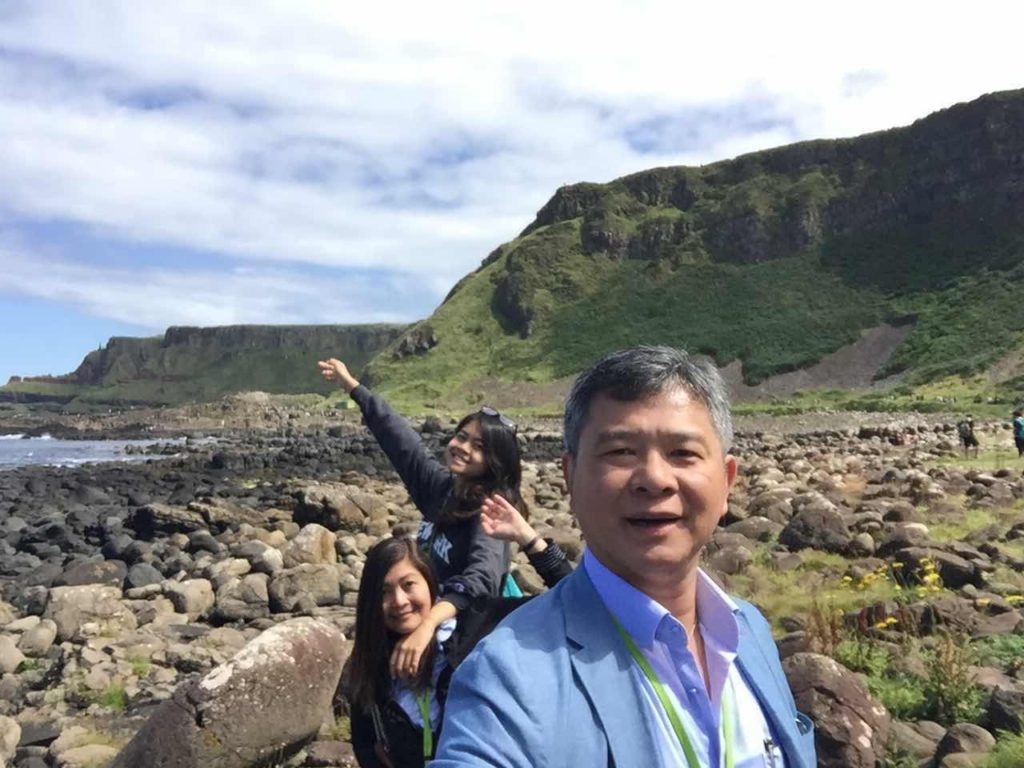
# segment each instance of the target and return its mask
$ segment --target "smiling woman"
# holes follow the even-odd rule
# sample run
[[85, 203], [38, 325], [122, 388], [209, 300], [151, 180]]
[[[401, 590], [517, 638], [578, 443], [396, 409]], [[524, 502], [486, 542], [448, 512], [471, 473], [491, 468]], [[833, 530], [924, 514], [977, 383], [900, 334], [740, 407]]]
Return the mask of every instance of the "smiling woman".
[[[391, 538], [380, 542], [369, 550], [359, 588], [354, 645], [351, 660], [351, 700], [353, 707], [353, 743], [361, 766], [392, 765], [399, 766], [419, 766], [433, 751], [433, 734], [440, 728], [441, 710], [435, 692], [444, 661], [435, 642], [428, 644], [419, 671], [408, 679], [396, 675], [390, 662], [395, 645], [424, 623], [437, 596], [437, 584], [430, 567], [411, 539]], [[441, 643], [451, 632], [451, 626], [443, 625], [433, 639]]]
[[489, 407], [464, 416], [446, 447], [444, 466], [428, 454], [418, 434], [380, 397], [359, 384], [343, 362], [332, 358], [318, 363], [322, 376], [342, 387], [360, 407], [365, 422], [401, 478], [423, 518], [416, 538], [438, 580], [440, 597], [419, 626], [395, 645], [391, 661], [394, 672], [410, 677], [421, 671], [421, 661], [439, 626], [465, 609], [473, 598], [498, 595], [507, 584], [510, 556], [508, 544], [487, 536], [481, 527], [480, 510], [485, 500], [497, 493], [525, 514], [526, 506], [520, 494], [521, 463], [515, 423]]
[[[412, 538], [386, 538], [368, 551], [360, 585], [356, 610], [355, 641], [349, 667], [347, 691], [352, 708], [352, 743], [360, 768], [421, 768], [432, 756], [442, 727], [444, 705], [452, 672], [503, 617], [530, 598], [479, 597], [459, 618], [446, 620], [434, 631], [418, 670], [410, 674], [395, 665], [395, 647], [427, 623], [439, 590], [431, 569]], [[572, 571], [564, 552], [551, 540], [544, 541], [514, 507], [499, 497], [485, 501], [482, 514], [487, 534], [501, 541], [517, 541], [547, 586], [553, 586]]]

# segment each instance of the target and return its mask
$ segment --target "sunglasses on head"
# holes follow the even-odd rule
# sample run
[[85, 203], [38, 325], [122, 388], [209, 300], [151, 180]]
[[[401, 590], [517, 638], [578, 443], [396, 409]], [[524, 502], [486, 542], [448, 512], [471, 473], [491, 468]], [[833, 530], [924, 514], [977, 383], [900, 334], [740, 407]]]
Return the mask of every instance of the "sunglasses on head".
[[517, 430], [517, 424], [506, 416], [505, 416], [495, 409], [485, 405], [479, 409], [479, 413], [485, 416], [497, 418], [501, 424], [515, 433]]

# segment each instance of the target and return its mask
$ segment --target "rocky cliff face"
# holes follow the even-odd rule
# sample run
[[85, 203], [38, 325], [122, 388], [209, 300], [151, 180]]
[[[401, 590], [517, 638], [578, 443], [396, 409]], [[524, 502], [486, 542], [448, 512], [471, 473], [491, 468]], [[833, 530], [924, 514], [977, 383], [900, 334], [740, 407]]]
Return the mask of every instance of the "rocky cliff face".
[[195, 367], [201, 363], [231, 363], [237, 366], [246, 357], [280, 354], [283, 359], [305, 354], [339, 356], [356, 369], [361, 368], [378, 351], [396, 339], [407, 326], [386, 325], [262, 326], [240, 325], [216, 327], [170, 327], [162, 337], [145, 338], [113, 337], [106, 346], [87, 355], [79, 367], [65, 378], [69, 382], [86, 386], [101, 386], [142, 379], [183, 380], [205, 373]]
[[[905, 127], [845, 140], [805, 142], [696, 168], [660, 168], [628, 176], [606, 185], [583, 183], [560, 188], [520, 237], [567, 222], [579, 223], [579, 234], [574, 246], [587, 255], [670, 263], [761, 263], [815, 250], [834, 271], [892, 290], [924, 287], [984, 267], [1005, 267], [1018, 259], [1007, 241], [1019, 242], [1024, 231], [1024, 91], [991, 95], [939, 112]], [[523, 291], [517, 273], [546, 264], [526, 265], [520, 248], [518, 262], [496, 286], [505, 313], [526, 333], [532, 297]], [[879, 240], [902, 247], [899, 260], [891, 261], [891, 247], [880, 247]]]
[[49, 399], [67, 400], [82, 396], [101, 402], [175, 403], [188, 400], [205, 401], [236, 391], [259, 390], [277, 393], [302, 393], [324, 389], [315, 369], [315, 360], [331, 355], [345, 360], [355, 370], [361, 369], [372, 356], [398, 338], [408, 327], [397, 325], [325, 325], [321, 326], [272, 326], [170, 327], [162, 337], [144, 338], [113, 337], [104, 348], [89, 353], [75, 371], [63, 377], [25, 378], [13, 382], [0, 393], [0, 399], [28, 402]]

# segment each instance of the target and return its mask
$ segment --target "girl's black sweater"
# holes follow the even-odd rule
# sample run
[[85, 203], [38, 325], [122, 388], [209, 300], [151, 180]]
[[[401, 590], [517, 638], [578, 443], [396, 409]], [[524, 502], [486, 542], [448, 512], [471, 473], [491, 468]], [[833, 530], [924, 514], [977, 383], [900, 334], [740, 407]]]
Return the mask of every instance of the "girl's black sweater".
[[440, 586], [440, 597], [454, 605], [460, 613], [475, 599], [498, 595], [510, 566], [510, 549], [507, 543], [487, 536], [480, 527], [479, 514], [465, 520], [449, 521], [441, 519], [445, 504], [454, 487], [454, 475], [428, 453], [420, 437], [399, 414], [392, 410], [384, 399], [361, 385], [351, 391], [351, 397], [360, 407], [366, 426], [374, 436], [405, 485], [413, 501], [424, 517], [417, 536], [421, 548], [430, 550], [430, 558]]

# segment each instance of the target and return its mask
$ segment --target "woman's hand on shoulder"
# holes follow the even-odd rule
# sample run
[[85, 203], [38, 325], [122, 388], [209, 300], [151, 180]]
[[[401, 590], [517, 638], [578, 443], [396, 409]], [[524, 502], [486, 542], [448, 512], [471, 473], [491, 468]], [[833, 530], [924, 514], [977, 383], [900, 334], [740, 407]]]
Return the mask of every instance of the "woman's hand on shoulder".
[[487, 535], [500, 540], [515, 542], [523, 547], [537, 537], [537, 533], [515, 506], [499, 494], [495, 493], [485, 498], [481, 504], [481, 527]]
[[403, 678], [412, 680], [418, 673], [426, 650], [434, 641], [436, 628], [432, 621], [424, 620], [417, 628], [397, 642], [393, 650], [390, 661], [390, 674], [393, 679]]
[[318, 361], [318, 368], [325, 379], [338, 384], [349, 393], [359, 385], [359, 382], [352, 376], [347, 367], [343, 362], [335, 358], [331, 358], [326, 360]]

